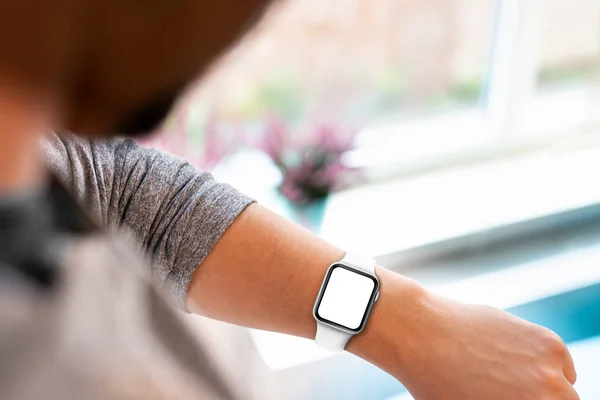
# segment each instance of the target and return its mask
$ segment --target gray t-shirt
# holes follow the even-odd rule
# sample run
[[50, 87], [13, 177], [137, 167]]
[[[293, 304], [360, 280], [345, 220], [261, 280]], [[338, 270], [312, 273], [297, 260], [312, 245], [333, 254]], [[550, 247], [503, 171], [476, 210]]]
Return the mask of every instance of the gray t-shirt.
[[[51, 137], [45, 144], [49, 162], [56, 177], [38, 192], [12, 198], [0, 197], [0, 361], [0, 398], [8, 400], [46, 399], [51, 400], [140, 400], [201, 399], [230, 400], [249, 397], [248, 393], [228, 376], [210, 344], [191, 332], [181, 314], [173, 310], [148, 274], [149, 270], [172, 289], [178, 304], [183, 305], [185, 292], [193, 273], [231, 223], [251, 200], [228, 186], [217, 183], [207, 174], [168, 154], [143, 148], [128, 140], [87, 141], [73, 136]], [[153, 262], [143, 263], [130, 248], [128, 240]], [[123, 241], [121, 233], [105, 231], [125, 229], [129, 237]], [[90, 213], [92, 218], [86, 217], [76, 202]]]
[[179, 308], [183, 306], [185, 293], [195, 270], [211, 250], [221, 236], [240, 213], [252, 200], [228, 185], [216, 182], [209, 173], [200, 171], [186, 161], [172, 155], [153, 149], [143, 148], [130, 139], [89, 140], [70, 135], [52, 135], [46, 146], [49, 164], [54, 173], [86, 211], [106, 229], [124, 231], [134, 238], [133, 242], [150, 257], [154, 275], [170, 285]]

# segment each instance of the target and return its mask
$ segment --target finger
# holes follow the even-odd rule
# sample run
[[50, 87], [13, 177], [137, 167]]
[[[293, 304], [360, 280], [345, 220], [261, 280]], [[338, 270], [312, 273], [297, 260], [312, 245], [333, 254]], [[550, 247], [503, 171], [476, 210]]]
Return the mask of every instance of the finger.
[[563, 368], [563, 372], [565, 376], [571, 385], [575, 384], [577, 377], [576, 369], [575, 368], [573, 359], [569, 351], [567, 351], [569, 350], [565, 351], [565, 358]]

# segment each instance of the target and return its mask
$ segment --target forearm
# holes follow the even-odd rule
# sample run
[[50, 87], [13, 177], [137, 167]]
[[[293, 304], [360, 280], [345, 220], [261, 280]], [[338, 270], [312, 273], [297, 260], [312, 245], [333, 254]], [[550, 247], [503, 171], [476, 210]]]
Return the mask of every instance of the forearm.
[[[314, 339], [316, 327], [312, 314], [312, 308], [327, 268], [332, 263], [341, 259], [345, 252], [307, 231], [302, 229], [258, 205], [251, 205], [239, 216], [198, 269], [188, 290], [187, 306], [190, 311], [241, 325]], [[349, 342], [347, 349], [389, 371], [392, 366], [402, 359], [402, 354], [388, 354], [402, 350], [391, 346], [392, 339], [385, 335], [394, 335], [393, 341], [397, 342], [403, 326], [408, 326], [409, 314], [416, 313], [421, 293], [420, 287], [412, 281], [379, 267], [377, 271], [381, 284], [381, 297], [374, 307], [367, 328]], [[385, 329], [393, 323], [394, 329]]]

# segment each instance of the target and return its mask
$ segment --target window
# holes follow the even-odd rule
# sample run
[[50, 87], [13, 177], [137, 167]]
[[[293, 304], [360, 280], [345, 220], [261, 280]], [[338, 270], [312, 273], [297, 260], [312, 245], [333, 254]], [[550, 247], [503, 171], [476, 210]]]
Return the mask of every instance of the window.
[[247, 182], [235, 177], [252, 167], [265, 182], [252, 184], [267, 186], [277, 179], [260, 157], [243, 158], [242, 162], [220, 162], [228, 154], [255, 144], [258, 137], [265, 134], [265, 123], [274, 116], [293, 126], [317, 120], [325, 120], [357, 130], [356, 148], [345, 155], [344, 162], [349, 166], [363, 168], [369, 181], [410, 176], [417, 172], [441, 172], [455, 165], [505, 157], [594, 140], [600, 124], [600, 3], [594, 0], [359, 0], [284, 0], [277, 2], [258, 27], [234, 49], [215, 65], [211, 73], [193, 89], [166, 126], [161, 145], [185, 156], [207, 168], [219, 166], [217, 176], [253, 193]]
[[[574, 129], [600, 121], [600, 2], [593, 0], [549, 0], [539, 4], [539, 47], [534, 64], [536, 71], [532, 100], [526, 109], [528, 114], [523, 129], [527, 135], [548, 134], [559, 129]], [[556, 118], [547, 118], [552, 114]]]
[[593, 0], [547, 0], [542, 6], [541, 28], [542, 32], [540, 51], [540, 66], [537, 82], [540, 90], [563, 86], [575, 83], [580, 84], [600, 84], [600, 2]]
[[[267, 120], [274, 115], [290, 124], [298, 125], [315, 120], [323, 120], [365, 131], [360, 142], [384, 143], [390, 129], [403, 145], [396, 146], [411, 154], [427, 152], [420, 140], [431, 143], [427, 136], [412, 132], [411, 125], [397, 127], [400, 123], [429, 121], [431, 117], [467, 111], [480, 113], [484, 108], [493, 39], [496, 4], [494, 0], [452, 0], [441, 2], [433, 0], [287, 0], [281, 2], [267, 15], [262, 24], [235, 49], [220, 61], [211, 73], [195, 89], [167, 126], [167, 130], [181, 137], [163, 144], [193, 159], [200, 159], [205, 149], [202, 144], [207, 130], [218, 129], [219, 140], [231, 147], [228, 137], [241, 136], [248, 140], [258, 134]], [[446, 132], [439, 140], [440, 146], [449, 145], [452, 132]], [[194, 150], [185, 145], [189, 140], [194, 146]], [[438, 129], [428, 126], [420, 130]]]
[[424, 114], [478, 102], [486, 76], [493, 21], [494, 2], [490, 0], [419, 1], [415, 0], [364, 0], [342, 1], [303, 0], [285, 2], [272, 12], [260, 29], [237, 50], [205, 84], [213, 85], [207, 96], [223, 111], [226, 119], [246, 122], [261, 121], [265, 112], [279, 112], [289, 119], [306, 118], [320, 114], [339, 119], [369, 121], [411, 113]]

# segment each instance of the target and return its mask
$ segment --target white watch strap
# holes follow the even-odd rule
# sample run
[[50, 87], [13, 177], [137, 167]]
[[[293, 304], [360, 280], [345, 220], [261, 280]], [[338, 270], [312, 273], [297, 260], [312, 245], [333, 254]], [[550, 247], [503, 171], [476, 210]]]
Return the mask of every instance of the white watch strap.
[[376, 262], [373, 258], [359, 254], [353, 253], [346, 253], [341, 262], [349, 265], [370, 274], [375, 274], [375, 268]]
[[[315, 342], [321, 347], [334, 352], [339, 352], [343, 351], [352, 334], [343, 331], [317, 321], [317, 329], [315, 338]], [[375, 267], [376, 261], [372, 258], [358, 254], [352, 253], [346, 253], [346, 254], [341, 261], [341, 263], [347, 264], [357, 269], [371, 274], [375, 274]]]
[[348, 333], [334, 328], [319, 322], [317, 322], [317, 329], [315, 338], [315, 342], [321, 347], [330, 351], [335, 352], [339, 352], [343, 351], [347, 343], [352, 335]]

